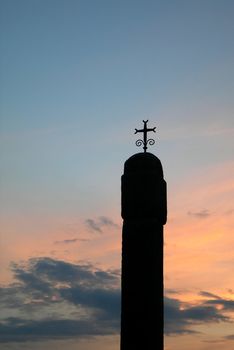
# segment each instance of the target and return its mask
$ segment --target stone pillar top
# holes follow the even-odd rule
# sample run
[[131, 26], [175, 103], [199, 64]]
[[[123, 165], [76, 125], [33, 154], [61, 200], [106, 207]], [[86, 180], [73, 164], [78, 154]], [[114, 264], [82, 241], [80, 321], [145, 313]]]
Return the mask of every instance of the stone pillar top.
[[143, 152], [135, 154], [128, 159], [126, 161], [124, 165], [124, 174], [139, 173], [143, 173], [152, 172], [159, 177], [163, 178], [163, 170], [161, 162], [154, 154], [150, 153], [144, 153]]

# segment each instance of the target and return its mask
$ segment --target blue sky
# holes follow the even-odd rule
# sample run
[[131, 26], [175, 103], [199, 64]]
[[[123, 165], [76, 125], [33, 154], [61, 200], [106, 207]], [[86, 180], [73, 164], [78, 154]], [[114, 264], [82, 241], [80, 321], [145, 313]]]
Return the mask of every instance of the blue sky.
[[[196, 294], [207, 286], [209, 292], [224, 298], [232, 298], [229, 278], [222, 279], [220, 290], [213, 285], [211, 278], [199, 286], [198, 272], [193, 269], [195, 259], [187, 264], [193, 270], [191, 289], [186, 284], [188, 277], [181, 266], [181, 260], [188, 258], [184, 249], [183, 240], [187, 242], [187, 250], [209, 242], [217, 255], [211, 257], [204, 271], [211, 275], [219, 255], [226, 256], [233, 243], [228, 234], [233, 226], [232, 210], [233, 142], [234, 120], [233, 116], [234, 72], [233, 64], [234, 52], [234, 2], [227, 0], [176, 0], [172, 1], [128, 0], [122, 1], [92, 0], [2, 0], [0, 4], [1, 16], [0, 103], [1, 213], [2, 282], [11, 283], [14, 274], [9, 272], [9, 262], [25, 261], [26, 267], [30, 258], [54, 259], [59, 269], [60, 261], [76, 264], [81, 260], [101, 269], [118, 269], [120, 265], [121, 225], [120, 210], [120, 178], [125, 160], [136, 151], [134, 129], [141, 127], [143, 119], [149, 119], [149, 127], [157, 126], [156, 143], [150, 150], [162, 160], [169, 191], [169, 222], [166, 231], [169, 242], [166, 246], [166, 271], [168, 288], [183, 291], [177, 295], [179, 303], [186, 302], [189, 311], [192, 303], [199, 304]], [[82, 343], [85, 350], [108, 346], [114, 350], [118, 348], [118, 341], [114, 334], [108, 338], [102, 337]], [[169, 350], [186, 349], [188, 342], [193, 343], [194, 338], [183, 338], [177, 334], [176, 341], [167, 345]], [[231, 261], [219, 265], [218, 275], [230, 276]], [[86, 222], [101, 225], [103, 235], [96, 235]], [[223, 349], [230, 349], [230, 336], [220, 327], [219, 334], [226, 336]], [[203, 329], [204, 339], [220, 342]], [[114, 225], [103, 225], [101, 217], [109, 218]], [[197, 350], [205, 350], [203, 341], [195, 344]], [[60, 345], [67, 349], [66, 334]], [[225, 244], [218, 241], [221, 230]], [[37, 343], [38, 349], [45, 348], [45, 343]], [[184, 236], [185, 231], [190, 233], [188, 240]], [[178, 276], [177, 280], [172, 278], [172, 272]], [[28, 317], [23, 309], [21, 317]], [[199, 236], [195, 242], [192, 233]]]

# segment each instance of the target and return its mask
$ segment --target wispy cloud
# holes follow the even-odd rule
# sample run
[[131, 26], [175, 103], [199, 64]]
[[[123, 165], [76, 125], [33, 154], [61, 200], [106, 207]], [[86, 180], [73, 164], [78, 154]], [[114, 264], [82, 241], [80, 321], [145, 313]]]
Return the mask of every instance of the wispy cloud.
[[222, 299], [217, 295], [209, 292], [203, 291], [202, 290], [199, 294], [202, 296], [207, 297], [205, 298], [218, 299]]
[[101, 216], [96, 220], [88, 218], [85, 222], [89, 229], [90, 229], [93, 231], [95, 231], [101, 233], [103, 232], [103, 228], [106, 227], [118, 228], [120, 227], [109, 218], [105, 216]]
[[211, 214], [209, 210], [205, 209], [202, 210], [197, 212], [194, 212], [188, 211], [187, 214], [194, 217], [202, 219], [209, 217]]
[[56, 241], [55, 240], [54, 244], [69, 244], [79, 242], [85, 242], [90, 240], [86, 239], [78, 238], [74, 238], [72, 239], [67, 239]]
[[103, 232], [101, 228], [101, 227], [100, 223], [97, 222], [92, 219], [86, 219], [86, 221], [85, 222], [89, 229], [91, 229], [91, 231], [95, 231], [101, 233]]
[[107, 226], [116, 228], [120, 228], [118, 227], [120, 226], [115, 223], [109, 218], [105, 216], [100, 216], [99, 219], [100, 224], [103, 226]]

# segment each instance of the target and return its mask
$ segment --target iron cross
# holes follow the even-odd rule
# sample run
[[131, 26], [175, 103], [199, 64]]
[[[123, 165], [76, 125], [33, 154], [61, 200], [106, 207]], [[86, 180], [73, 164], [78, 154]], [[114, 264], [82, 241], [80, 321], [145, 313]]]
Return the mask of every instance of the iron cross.
[[144, 152], [146, 152], [147, 148], [147, 144], [153, 145], [156, 142], [152, 139], [148, 139], [147, 141], [147, 133], [151, 131], [155, 132], [156, 127], [152, 128], [147, 128], [147, 126], [148, 120], [144, 121], [143, 119], [144, 126], [143, 129], [135, 129], [135, 134], [139, 132], [143, 132], [143, 140], [140, 139], [136, 141], [136, 145], [139, 146], [143, 145]]

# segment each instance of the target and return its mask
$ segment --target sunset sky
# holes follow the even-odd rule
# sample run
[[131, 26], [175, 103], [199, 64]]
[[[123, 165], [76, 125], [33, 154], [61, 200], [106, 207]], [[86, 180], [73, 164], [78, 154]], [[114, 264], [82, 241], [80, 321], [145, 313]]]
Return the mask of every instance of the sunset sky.
[[48, 350], [119, 350], [120, 281], [121, 245], [120, 184], [124, 161], [140, 150], [135, 145], [134, 128], [142, 128], [142, 119], [149, 119], [149, 127], [156, 126], [155, 143], [149, 150], [161, 159], [168, 188], [168, 222], [165, 228], [165, 350], [229, 350], [234, 348], [234, 158], [234, 2], [230, 0], [8, 0], [0, 0], [1, 57], [0, 62], [0, 160], [1, 185], [0, 204], [1, 233], [0, 250], [0, 350]]

